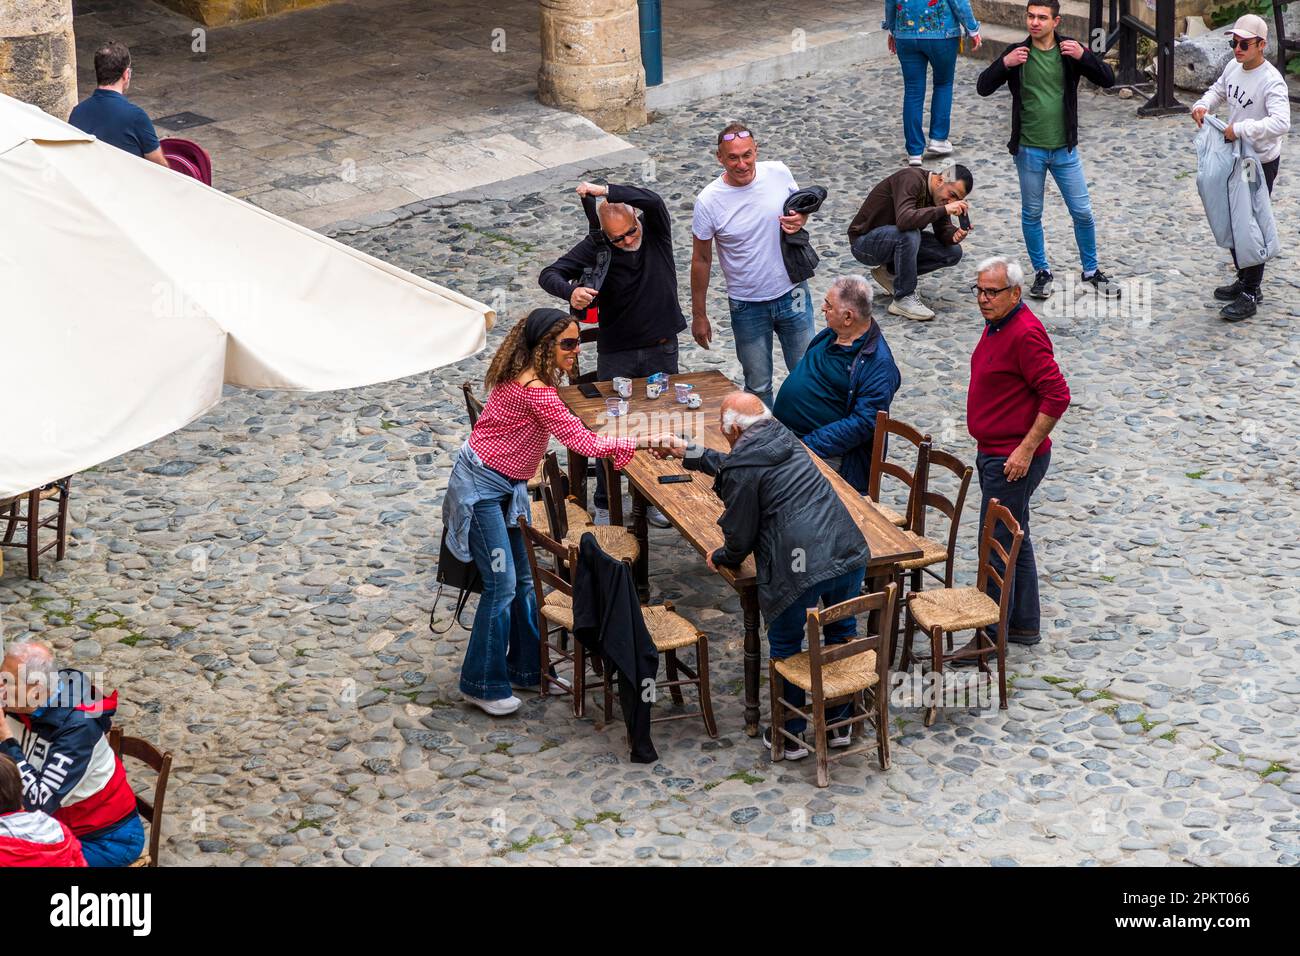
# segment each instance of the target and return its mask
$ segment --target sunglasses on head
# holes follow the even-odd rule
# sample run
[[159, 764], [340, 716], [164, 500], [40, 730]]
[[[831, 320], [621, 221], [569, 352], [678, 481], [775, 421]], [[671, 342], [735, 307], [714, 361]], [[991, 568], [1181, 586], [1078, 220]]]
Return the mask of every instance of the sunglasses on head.
[[557, 345], [559, 349], [568, 352], [575, 351], [579, 348], [580, 342], [580, 338], [576, 337], [569, 337], [557, 340]]
[[736, 132], [724, 133], [721, 138], [721, 142], [729, 142], [739, 138], [751, 138], [752, 136], [751, 132], [747, 130], [741, 130]]
[[1242, 38], [1234, 36], [1230, 38], [1230, 46], [1234, 49], [1249, 49], [1252, 44], [1258, 38]]

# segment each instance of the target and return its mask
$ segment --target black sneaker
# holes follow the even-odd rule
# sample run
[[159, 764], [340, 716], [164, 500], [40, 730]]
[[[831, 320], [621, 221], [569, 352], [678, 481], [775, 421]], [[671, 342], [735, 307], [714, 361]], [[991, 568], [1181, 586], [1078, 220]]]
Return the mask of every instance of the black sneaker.
[[1038, 270], [1029, 293], [1030, 296], [1037, 299], [1046, 299], [1051, 296], [1053, 289], [1053, 276], [1050, 270]]
[[[784, 741], [784, 760], [798, 760], [808, 756], [809, 751], [803, 743], [796, 744], [787, 737]], [[772, 747], [771, 728], [767, 727], [763, 729], [762, 737], [764, 744], [771, 751]]]
[[[1247, 289], [1239, 278], [1232, 283], [1218, 287], [1214, 291], [1214, 298], [1219, 301], [1234, 302], [1242, 292], [1252, 291]], [[1262, 305], [1263, 301], [1262, 289], [1255, 289], [1252, 294], [1256, 305]]]
[[1222, 308], [1219, 315], [1226, 321], [1233, 322], [1241, 321], [1256, 314], [1257, 308], [1257, 298], [1250, 293], [1242, 291], [1235, 300]]
[[1108, 299], [1119, 299], [1121, 294], [1119, 287], [1114, 283], [1098, 268], [1090, 277], [1081, 275], [1081, 279], [1084, 283], [1092, 285], [1100, 295]]
[[1213, 295], [1215, 300], [1226, 302], [1232, 302], [1236, 300], [1240, 293], [1244, 291], [1244, 287], [1240, 278], [1236, 278], [1232, 283], [1220, 286], [1215, 289]]

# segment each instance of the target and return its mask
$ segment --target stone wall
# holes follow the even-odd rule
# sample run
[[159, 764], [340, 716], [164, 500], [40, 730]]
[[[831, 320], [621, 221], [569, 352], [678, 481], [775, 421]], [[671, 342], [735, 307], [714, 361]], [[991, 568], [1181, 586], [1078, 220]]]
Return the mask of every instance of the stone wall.
[[38, 106], [60, 119], [66, 120], [77, 99], [75, 52], [71, 0], [0, 0], [0, 92]]
[[330, 0], [157, 0], [162, 4], [207, 26], [218, 26], [298, 9], [322, 5]]

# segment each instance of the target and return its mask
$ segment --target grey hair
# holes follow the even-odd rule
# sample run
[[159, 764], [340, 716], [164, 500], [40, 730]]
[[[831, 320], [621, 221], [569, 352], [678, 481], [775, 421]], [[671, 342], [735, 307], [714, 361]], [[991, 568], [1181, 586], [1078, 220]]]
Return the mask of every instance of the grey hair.
[[733, 429], [743, 432], [760, 422], [768, 420], [773, 417], [770, 409], [764, 406], [760, 413], [748, 414], [741, 413], [730, 407], [724, 410], [722, 418], [722, 425], [724, 429]]
[[1008, 284], [1013, 287], [1019, 288], [1023, 286], [1024, 274], [1020, 266], [1015, 260], [1002, 256], [994, 256], [985, 259], [977, 266], [977, 276], [1000, 267], [1004, 268]]
[[27, 681], [42, 680], [49, 686], [53, 686], [58, 672], [58, 667], [51, 648], [46, 644], [29, 637], [23, 637], [5, 645], [3, 657], [16, 659], [21, 666]]
[[870, 285], [863, 275], [850, 275], [836, 278], [831, 287], [841, 305], [853, 310], [861, 320], [869, 319], [872, 315], [873, 292]]

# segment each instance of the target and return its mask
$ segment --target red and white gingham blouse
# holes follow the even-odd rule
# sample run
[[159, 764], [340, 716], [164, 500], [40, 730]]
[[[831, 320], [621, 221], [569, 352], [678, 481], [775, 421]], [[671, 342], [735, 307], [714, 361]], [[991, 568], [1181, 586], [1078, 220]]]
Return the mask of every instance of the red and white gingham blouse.
[[569, 449], [588, 458], [613, 458], [615, 467], [621, 470], [633, 457], [637, 446], [634, 438], [605, 438], [590, 431], [564, 404], [554, 387], [531, 388], [512, 381], [495, 386], [469, 438], [471, 446], [487, 466], [511, 478], [525, 480], [532, 478], [545, 454], [549, 440], [553, 436]]

